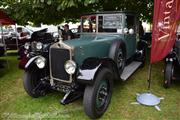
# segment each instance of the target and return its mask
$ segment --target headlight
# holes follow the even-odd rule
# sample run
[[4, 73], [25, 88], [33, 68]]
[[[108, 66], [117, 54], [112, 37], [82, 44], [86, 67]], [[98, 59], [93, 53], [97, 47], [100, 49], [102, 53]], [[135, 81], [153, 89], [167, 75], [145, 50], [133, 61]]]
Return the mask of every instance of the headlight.
[[36, 47], [36, 49], [41, 50], [43, 46], [44, 45], [40, 42], [37, 42]]
[[35, 64], [39, 67], [37, 68], [43, 69], [45, 66], [45, 58], [44, 57], [40, 57], [38, 58], [37, 58], [35, 62], [37, 63]]
[[69, 60], [67, 61], [66, 62], [64, 66], [65, 70], [68, 74], [74, 74], [76, 70], [76, 63], [74, 61], [70, 60]]
[[27, 51], [30, 47], [30, 43], [25, 43], [24, 47]]
[[129, 30], [127, 29], [129, 28], [124, 28], [124, 33], [127, 34]]

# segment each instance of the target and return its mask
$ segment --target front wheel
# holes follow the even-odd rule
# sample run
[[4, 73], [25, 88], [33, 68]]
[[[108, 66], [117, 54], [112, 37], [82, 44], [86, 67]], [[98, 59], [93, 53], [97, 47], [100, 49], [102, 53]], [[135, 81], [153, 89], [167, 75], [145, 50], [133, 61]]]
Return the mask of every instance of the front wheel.
[[43, 94], [44, 96], [47, 88], [47, 86], [46, 85], [42, 83], [41, 78], [43, 78], [43, 72], [38, 70], [32, 69], [34, 70], [25, 71], [24, 76], [23, 83], [25, 91], [32, 97], [36, 98], [42, 96]]
[[84, 109], [86, 113], [89, 117], [94, 119], [97, 118], [98, 118], [103, 115], [107, 108], [110, 102], [112, 93], [113, 82], [112, 73], [109, 69], [105, 68], [102, 68], [98, 73], [98, 74], [95, 79], [95, 81], [93, 85], [87, 85], [85, 89], [83, 101]]
[[165, 88], [169, 88], [172, 82], [172, 79], [174, 71], [174, 67], [173, 62], [167, 62], [165, 67], [164, 76], [164, 86]]

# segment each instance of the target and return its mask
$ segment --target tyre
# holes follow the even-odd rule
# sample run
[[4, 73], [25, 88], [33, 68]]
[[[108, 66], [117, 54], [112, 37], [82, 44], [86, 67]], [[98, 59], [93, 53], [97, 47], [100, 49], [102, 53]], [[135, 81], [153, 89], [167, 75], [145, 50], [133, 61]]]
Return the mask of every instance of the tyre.
[[103, 115], [106, 110], [107, 109], [111, 99], [112, 94], [113, 82], [112, 73], [109, 69], [105, 68], [102, 68], [98, 73], [94, 81], [95, 81], [93, 85], [87, 85], [85, 89], [83, 101], [84, 108], [85, 112], [89, 117], [93, 119], [98, 118]]
[[174, 67], [173, 62], [167, 62], [165, 67], [164, 74], [164, 86], [165, 88], [169, 88], [171, 84], [174, 71]]
[[47, 86], [43, 84], [42, 85], [41, 78], [43, 77], [42, 73], [44, 72], [36, 70], [32, 69], [34, 70], [25, 71], [24, 76], [23, 82], [24, 88], [28, 95], [29, 95], [34, 98], [35, 98], [45, 95], [45, 90], [48, 88], [46, 88]]
[[116, 63], [117, 65], [117, 67], [119, 71], [119, 75], [121, 75], [124, 69], [126, 62], [126, 47], [125, 43], [122, 42], [122, 40], [117, 40], [119, 41], [114, 41], [111, 46], [109, 52], [109, 58], [113, 59]]

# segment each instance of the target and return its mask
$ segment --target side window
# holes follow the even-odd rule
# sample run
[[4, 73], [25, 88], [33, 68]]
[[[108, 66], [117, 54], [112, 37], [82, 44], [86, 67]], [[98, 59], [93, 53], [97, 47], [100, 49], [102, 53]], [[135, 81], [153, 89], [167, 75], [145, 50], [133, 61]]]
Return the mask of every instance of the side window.
[[135, 16], [131, 15], [126, 15], [126, 27], [129, 29], [133, 29], [135, 32], [136, 30], [135, 27], [136, 29], [135, 24]]

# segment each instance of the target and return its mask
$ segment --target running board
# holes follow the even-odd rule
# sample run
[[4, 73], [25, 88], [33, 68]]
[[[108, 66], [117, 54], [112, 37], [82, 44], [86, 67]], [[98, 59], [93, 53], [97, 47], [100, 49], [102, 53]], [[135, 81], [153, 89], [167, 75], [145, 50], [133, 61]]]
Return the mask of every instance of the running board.
[[125, 67], [122, 74], [121, 75], [121, 79], [124, 81], [126, 81], [137, 69], [141, 66], [142, 62], [133, 61], [133, 62], [129, 64], [129, 65]]

